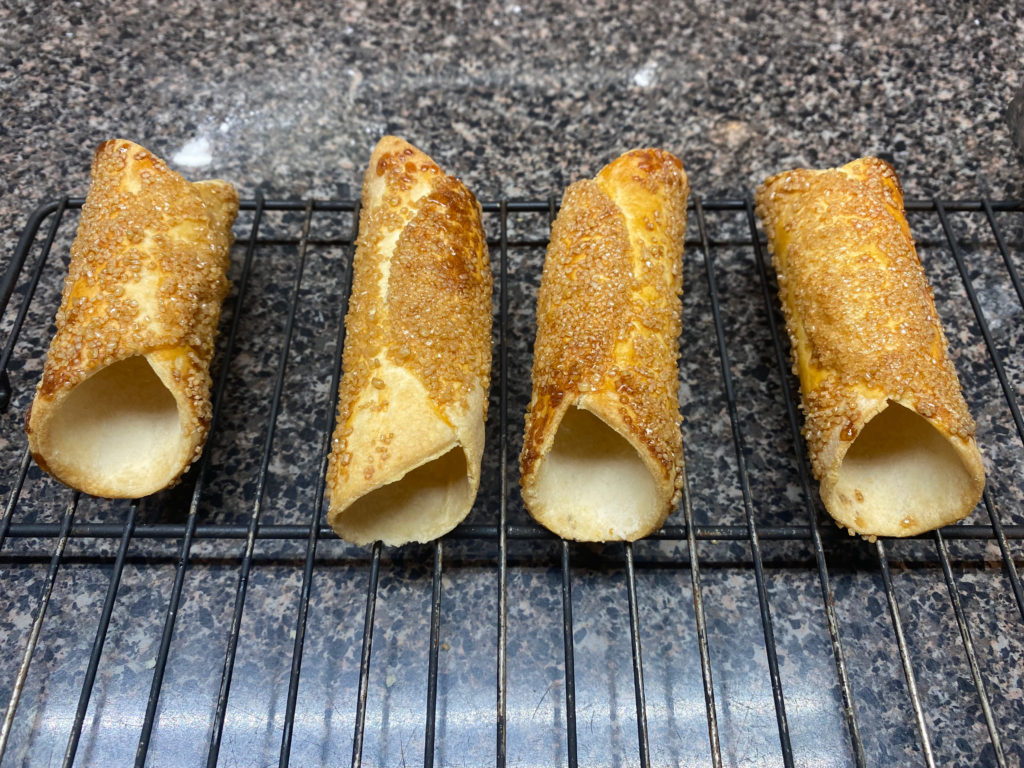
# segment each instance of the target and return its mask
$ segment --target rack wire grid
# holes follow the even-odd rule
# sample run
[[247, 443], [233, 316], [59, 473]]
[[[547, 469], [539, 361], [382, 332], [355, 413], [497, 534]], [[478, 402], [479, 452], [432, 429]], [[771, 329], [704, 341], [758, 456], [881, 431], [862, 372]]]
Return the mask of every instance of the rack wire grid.
[[1020, 412], [1024, 292], [1017, 268], [1024, 236], [1024, 203], [920, 200], [906, 206], [986, 458], [989, 479], [982, 505], [963, 523], [908, 540], [863, 541], [843, 534], [824, 514], [807, 462], [774, 279], [749, 199], [690, 202], [680, 369], [687, 475], [682, 504], [659, 533], [635, 544], [583, 545], [557, 539], [529, 521], [517, 491], [523, 415], [528, 404], [536, 290], [555, 200], [487, 202], [482, 205], [495, 271], [494, 369], [481, 493], [468, 520], [437, 543], [394, 548], [348, 546], [324, 524], [324, 475], [334, 412], [358, 210], [357, 201], [270, 201], [243, 201], [214, 367], [214, 415], [204, 454], [178, 487], [139, 501], [105, 501], [70, 491], [40, 472], [29, 459], [22, 425], [44, 358], [81, 199], [63, 197], [33, 213], [12, 256], [2, 288], [0, 487], [5, 506], [0, 527], [2, 765], [322, 765], [671, 766], [1020, 765], [1024, 759], [1024, 600], [1019, 573], [1024, 532], [1024, 421]]

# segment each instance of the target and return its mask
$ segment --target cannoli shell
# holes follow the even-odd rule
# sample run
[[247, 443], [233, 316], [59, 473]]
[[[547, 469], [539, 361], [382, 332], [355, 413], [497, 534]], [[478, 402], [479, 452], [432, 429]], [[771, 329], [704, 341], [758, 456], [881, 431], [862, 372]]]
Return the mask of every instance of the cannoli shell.
[[491, 363], [492, 276], [479, 203], [459, 180], [444, 173], [427, 155], [400, 138], [386, 136], [375, 146], [365, 177], [344, 348], [337, 421], [328, 468], [329, 522], [340, 537], [360, 545], [379, 540], [391, 545], [429, 541], [451, 530], [469, 514], [479, 486]]
[[221, 305], [229, 287], [226, 274], [238, 199], [233, 185], [217, 180], [190, 183], [141, 146], [121, 139], [104, 142], [94, 154], [90, 187], [82, 210], [52, 340], [26, 425], [30, 450], [41, 468], [71, 487], [96, 496], [138, 498], [175, 483], [202, 451], [211, 415], [209, 370]]
[[799, 376], [809, 455], [826, 509], [841, 526], [866, 537], [914, 535], [959, 521], [973, 510], [982, 495], [986, 475], [975, 439], [975, 426], [966, 405], [929, 286], [905, 216], [901, 186], [893, 169], [879, 158], [865, 157], [833, 170], [791, 170], [768, 179], [756, 193], [757, 210], [766, 231], [778, 280], [781, 303], [790, 339], [795, 373]]
[[563, 538], [587, 541], [636, 540], [658, 529], [678, 502], [681, 488], [682, 449], [678, 400], [678, 342], [681, 326], [682, 255], [689, 185], [681, 160], [660, 149], [639, 149], [623, 154], [593, 178], [579, 181], [567, 188], [550, 236], [538, 298], [531, 395], [520, 462], [522, 495], [529, 511], [536, 520]]

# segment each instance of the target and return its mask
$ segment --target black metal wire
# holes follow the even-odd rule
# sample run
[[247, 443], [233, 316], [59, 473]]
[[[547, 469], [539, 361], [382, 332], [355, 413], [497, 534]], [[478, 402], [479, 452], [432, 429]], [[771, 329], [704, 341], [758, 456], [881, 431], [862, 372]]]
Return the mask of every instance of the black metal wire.
[[[843, 649], [821, 534], [818, 528], [816, 510], [804, 450], [804, 442], [800, 433], [800, 427], [793, 396], [786, 396], [784, 398], [809, 527], [814, 550], [832, 650], [838, 678], [845, 715], [855, 762], [858, 768], [865, 768], [864, 748], [860, 734], [845, 657]], [[770, 289], [764, 256], [756, 226], [753, 202], [748, 198], [746, 210], [747, 220], [752, 242], [776, 358], [782, 392], [789, 395], [790, 391], [787, 364], [780, 333], [775, 319], [773, 298]]]
[[63, 768], [71, 768], [74, 762], [105, 642], [129, 546], [135, 526], [138, 512], [139, 503], [136, 499], [129, 505], [129, 513], [123, 528], [123, 532], [108, 586], [81, 691], [71, 733], [68, 740], [62, 764]]
[[632, 541], [625, 544], [626, 562], [627, 592], [630, 620], [630, 627], [634, 680], [640, 767], [647, 768], [650, 764], [650, 751], [647, 718], [647, 713], [643, 671], [642, 654], [633, 547]]
[[5, 312], [18, 280], [31, 247], [35, 241], [39, 228], [44, 220], [59, 209], [74, 208], [81, 208], [82, 199], [63, 197], [58, 200], [42, 204], [31, 214], [20, 236], [0, 287], [0, 315]]
[[[999, 251], [1018, 297], [1019, 302], [1024, 306], [1024, 285], [1011, 258], [1002, 232], [996, 221], [992, 202], [985, 197], [981, 202]], [[951, 209], [947, 205], [947, 211]]]
[[688, 476], [684, 447], [682, 466], [683, 479], [682, 488], [682, 507], [686, 524], [692, 590], [703, 686], [708, 727], [709, 743], [713, 768], [722, 768], [723, 763], [719, 733], [706, 620], [703, 601], [699, 561]]
[[[145, 539], [181, 539], [178, 560], [135, 764], [145, 764], [192, 543], [199, 538], [217, 541], [246, 540], [234, 613], [239, 622], [255, 541], [305, 539], [306, 551], [279, 765], [288, 765], [310, 596], [319, 539], [335, 535], [319, 520], [323, 501], [322, 476], [310, 524], [260, 526], [258, 521], [262, 486], [249, 525], [200, 525], [196, 511], [209, 468], [208, 451], [200, 461], [188, 517], [184, 523], [138, 524], [135, 504], [124, 523], [74, 523], [73, 504], [60, 523], [16, 523], [13, 519], [31, 458], [24, 452], [0, 521], [0, 550], [9, 538], [56, 539], [45, 586], [0, 735], [0, 759], [4, 753], [55, 580], [69, 539], [120, 539], [64, 759], [65, 767], [74, 762], [130, 543]], [[855, 763], [865, 764], [823, 546], [847, 538], [831, 525], [819, 531], [794, 403], [786, 397], [809, 524], [756, 527], [714, 278], [713, 248], [723, 246], [754, 247], [784, 393], [789, 391], [783, 343], [772, 312], [773, 300], [749, 198], [705, 203], [696, 198], [692, 202], [705, 261], [744, 500], [745, 525], [695, 525], [688, 484], [683, 488], [683, 525], [666, 526], [651, 539], [687, 542], [712, 764], [722, 766], [709, 643], [702, 595], [698, 541], [723, 540], [750, 542], [784, 761], [792, 762], [759, 541], [807, 541], [814, 553]], [[508, 247], [508, 215], [516, 212], [554, 215], [555, 201], [499, 201], [481, 205], [486, 213], [499, 215], [499, 270], [500, 504], [498, 525], [463, 524], [450, 535], [452, 539], [497, 541], [499, 554], [496, 765], [506, 765], [508, 540], [552, 540], [552, 535], [534, 524], [507, 524], [508, 475]], [[1022, 617], [1024, 602], [1018, 570], [1008, 542], [1024, 540], [1024, 525], [1002, 525], [997, 502], [987, 489], [983, 498], [992, 525], [956, 525], [927, 535], [935, 543], [998, 766], [1006, 765], [998, 723], [992, 710], [969, 627], [952, 574], [946, 540], [996, 540]], [[906, 210], [935, 213], [940, 220], [1022, 442], [1024, 422], [970, 278], [963, 251], [948, 219], [949, 212], [973, 212], [986, 216], [1022, 306], [1024, 292], [995, 213], [1024, 211], [1024, 204], [1016, 201], [907, 201]], [[233, 319], [215, 392], [211, 434], [215, 433], [253, 258], [259, 248], [276, 241], [260, 237], [260, 220], [266, 210], [306, 212], [302, 236], [279, 241], [304, 247], [316, 243], [349, 247], [355, 238], [310, 238], [309, 221], [314, 212], [357, 212], [358, 201], [266, 201], [259, 197], [241, 203], [241, 209], [256, 212], [249, 239], [238, 239], [246, 255]], [[5, 311], [44, 221], [55, 212], [0, 357], [0, 376], [5, 374], [65, 211], [81, 208], [82, 198], [66, 198], [40, 207], [29, 219], [0, 286], [0, 314]], [[361, 765], [375, 608], [380, 573], [381, 543], [371, 550], [352, 764]], [[575, 681], [573, 650], [570, 544], [561, 541], [564, 646], [566, 655], [566, 722], [569, 765], [577, 765]], [[877, 542], [880, 567], [926, 763], [935, 763], [883, 542]], [[650, 764], [633, 547], [627, 545], [627, 580], [641, 766]], [[442, 545], [435, 548], [424, 766], [434, 762]], [[713, 240], [707, 235], [706, 210], [739, 212], [747, 216], [750, 240]], [[239, 639], [239, 624], [233, 620], [214, 728], [218, 744], [230, 685], [230, 671]], [[325, 468], [330, 431], [323, 436], [321, 468]], [[331, 414], [338, 381], [328, 393]], [[343, 329], [339, 329], [336, 363], [343, 343]], [[211, 742], [210, 765], [216, 764], [216, 746]], [[541, 241], [523, 240], [516, 245], [539, 246]], [[269, 451], [273, 417], [264, 451]]]
[[714, 265], [714, 254], [708, 242], [705, 218], [700, 198], [695, 196], [694, 205], [702, 247], [725, 392], [747, 523], [766, 652], [775, 707], [783, 761], [788, 768], [794, 765], [790, 735], [778, 663], [777, 650], [763, 570], [763, 564], [757, 528], [754, 517], [752, 497], [746, 465], [745, 452], [739, 419], [723, 324], [721, 316]]
[[[145, 714], [135, 757], [135, 768], [144, 768], [155, 721], [156, 712], [184, 584], [185, 573], [198, 520], [198, 509], [211, 459], [208, 440], [199, 462], [199, 469], [192, 495], [189, 512], [180, 548], [173, 586], [169, 601]], [[246, 250], [234, 311], [228, 335], [223, 361], [215, 388], [209, 436], [216, 434], [227, 381], [227, 372], [233, 357], [244, 300], [246, 295], [255, 251], [256, 238], [263, 212], [262, 196], [256, 198], [252, 228], [252, 236]]]
[[[29, 283], [23, 296], [22, 301], [14, 321], [13, 330], [9, 337], [0, 356], [0, 369], [6, 376], [7, 366], [16, 343], [45, 266], [68, 203], [68, 199], [65, 195], [59, 202], [52, 222], [39, 257], [31, 274]], [[0, 411], [4, 411], [8, 406], [11, 394], [8, 381], [6, 391], [0, 392]], [[8, 293], [6, 287], [3, 293]], [[13, 284], [9, 287], [13, 290]]]
[[928, 768], [935, 768], [935, 761], [923, 707], [918, 690], [909, 650], [904, 634], [901, 616], [892, 581], [888, 559], [883, 541], [880, 539], [876, 541], [876, 548], [894, 632], [897, 642], [900, 658], [903, 666], [908, 689], [908, 693], [913, 710], [921, 742], [922, 752]]
[[3, 519], [0, 523], [0, 550], [2, 550], [12, 527], [13, 513], [26, 478], [31, 459], [30, 451], [27, 447], [23, 452], [18, 474], [5, 506]]
[[373, 544], [366, 600], [358, 689], [352, 752], [352, 768], [359, 768], [362, 764], [362, 752], [364, 736], [369, 675], [376, 602], [379, 580], [380, 561], [382, 545], [380, 541]]
[[[319, 457], [320, 473], [313, 508], [313, 518], [308, 528], [306, 553], [293, 648], [288, 690], [279, 759], [279, 768], [287, 768], [289, 763], [305, 636], [312, 586], [315, 559], [321, 528], [319, 524], [325, 496], [325, 480], [327, 472], [336, 399], [341, 377], [341, 366], [345, 335], [345, 322], [338, 322], [338, 331], [332, 362], [332, 379], [327, 394], [324, 418], [325, 428], [322, 436]], [[352, 233], [349, 242], [351, 248], [345, 261], [341, 292], [339, 316], [342, 320], [346, 316], [353, 271], [354, 247], [357, 235], [360, 208], [356, 206], [353, 215]]]
[[443, 550], [441, 539], [434, 542], [434, 560], [432, 582], [432, 593], [428, 667], [428, 688], [426, 706], [424, 748], [424, 768], [433, 768], [434, 760], [438, 674], [438, 661], [441, 613]]
[[561, 557], [563, 624], [564, 672], [565, 684], [567, 760], [569, 768], [578, 768], [578, 751], [576, 721], [576, 705], [572, 589], [571, 568], [569, 542], [561, 540]]
[[500, 489], [498, 538], [498, 628], [496, 670], [496, 768], [505, 768], [507, 756], [507, 737], [506, 716], [507, 694], [507, 542], [508, 456], [508, 282], [508, 201], [503, 199], [500, 203], [499, 282], [499, 444]]
[[0, 763], [2, 763], [13, 727], [14, 720], [26, 680], [33, 655], [35, 651], [62, 558], [68, 542], [71, 523], [81, 497], [79, 491], [74, 491], [64, 514], [60, 536], [50, 561], [49, 568], [37, 608], [35, 617], [16, 677], [4, 718], [0, 727]]
[[302, 239], [298, 254], [283, 341], [279, 356], [273, 393], [267, 418], [266, 433], [259, 471], [257, 477], [255, 498], [247, 532], [246, 546], [241, 563], [232, 619], [226, 651], [207, 760], [207, 768], [215, 768], [219, 754], [244, 607], [255, 548], [256, 535], [262, 510], [278, 415], [280, 410], [288, 359], [293, 335], [307, 253], [307, 243], [313, 212], [311, 200], [307, 207], [302, 228]]
[[[61, 217], [66, 208], [73, 204], [73, 200], [65, 196], [59, 200], [41, 205], [31, 214], [21, 234], [0, 286], [0, 317], [5, 313], [29, 253], [43, 221], [57, 210], [61, 210]], [[11, 392], [6, 363], [0, 369], [0, 411], [5, 411], [10, 401]], [[13, 339], [20, 331], [24, 318], [19, 322], [15, 322], [10, 335]], [[41, 258], [45, 259], [51, 247], [47, 246]], [[7, 343], [13, 349], [13, 340]], [[52, 245], [52, 238], [48, 238], [47, 242]], [[52, 231], [56, 232], [56, 225]]]
[[1001, 768], [1005, 768], [1006, 762], [1002, 749], [1000, 737], [995, 723], [985, 685], [977, 659], [972, 636], [963, 611], [958, 591], [950, 564], [948, 550], [940, 531], [935, 531], [934, 535], [937, 549], [959, 629], [985, 721], [989, 732], [997, 764]]
[[[954, 234], [943, 203], [935, 200], [934, 205], [952, 254], [963, 282], [966, 293], [976, 319], [1005, 398], [1011, 411], [1020, 440], [1024, 443], [1024, 421], [1013, 390], [1006, 375], [1003, 363], [994, 343], [986, 318], [982, 309], [965, 263], [962, 251]], [[1024, 592], [1018, 572], [1001, 533], [1001, 523], [986, 488], [985, 502], [999, 543], [1007, 571], [1017, 602], [1020, 614], [1024, 619]], [[1011, 276], [1017, 275], [1006, 253], [1005, 260], [1011, 270]], [[987, 209], [993, 229], [998, 230], [988, 208]]]
[[[746, 541], [750, 532], [745, 525], [693, 525], [693, 533], [697, 541]], [[247, 538], [247, 526], [237, 524], [199, 524], [192, 533], [193, 538], [211, 541], [228, 541]], [[991, 524], [955, 524], [940, 529], [945, 539], [961, 541], [992, 540], [997, 538]], [[812, 539], [812, 527], [800, 525], [759, 526], [759, 540], [805, 542]], [[304, 524], [261, 525], [255, 537], [259, 540], [307, 540], [310, 534], [310, 525]], [[52, 539], [59, 537], [60, 523], [11, 523], [7, 532], [10, 538]], [[103, 523], [73, 524], [71, 534], [72, 539], [119, 539], [123, 533], [123, 524]], [[138, 524], [133, 539], [140, 540], [151, 539], [155, 540], [180, 539], [185, 535], [187, 524]], [[460, 525], [446, 536], [453, 540], [498, 541], [500, 528], [496, 525]], [[507, 525], [506, 538], [514, 540], [555, 540], [555, 536], [537, 524]], [[649, 540], [675, 542], [688, 541], [690, 532], [685, 524], [666, 526], [649, 536]], [[818, 532], [824, 545], [849, 541], [849, 535], [837, 528], [829, 527]], [[1024, 540], [1024, 525], [1002, 526], [1003, 539], [1016, 541]], [[318, 537], [336, 538], [329, 525], [319, 524]], [[909, 541], [931, 539], [931, 532], [905, 538]]]
[[[566, 737], [567, 759], [569, 768], [575, 768], [578, 764], [578, 754], [576, 709], [573, 614], [572, 603], [572, 580], [569, 543], [564, 538], [561, 542], [562, 605], [563, 609], [563, 642], [566, 715]], [[558, 209], [558, 200], [552, 196], [548, 202], [548, 219], [549, 227], [554, 223]]]
[[[41, 205], [31, 215], [21, 235], [0, 286], [0, 317], [4, 314], [22, 271], [25, 261], [38, 233], [39, 228], [45, 219], [59, 209], [60, 214], [57, 218], [58, 225], [64, 211], [72, 202], [67, 196], [57, 201]], [[0, 412], [4, 412], [8, 408], [12, 394], [10, 379], [7, 370], [9, 356], [7, 352], [0, 367]], [[24, 316], [20, 315], [14, 324], [7, 346], [11, 349], [24, 321]], [[52, 245], [52, 234], [47, 240], [40, 261], [44, 261]], [[56, 224], [50, 232], [56, 233]]]
[[[1004, 565], [1006, 569], [1017, 604], [1019, 613], [1024, 617], [1024, 593], [1014, 559], [1009, 550], [1008, 537], [1002, 524], [988, 486], [983, 490], [983, 501], [992, 524], [992, 528], [999, 547]], [[948, 535], [943, 528], [944, 535]]]

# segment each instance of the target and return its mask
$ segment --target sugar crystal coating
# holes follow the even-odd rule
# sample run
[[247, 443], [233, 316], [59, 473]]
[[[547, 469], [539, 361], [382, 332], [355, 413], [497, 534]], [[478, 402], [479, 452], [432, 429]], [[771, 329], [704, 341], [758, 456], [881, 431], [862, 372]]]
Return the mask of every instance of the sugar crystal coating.
[[387, 297], [389, 357], [413, 372], [442, 409], [454, 406], [464, 407], [467, 394], [482, 381], [486, 387], [490, 375], [491, 273], [478, 204], [464, 184], [449, 176], [438, 176], [429, 195], [420, 200], [418, 212], [402, 232], [392, 257]]
[[[57, 400], [102, 368], [134, 355], [146, 355], [169, 364], [171, 376], [189, 404], [182, 414], [182, 432], [196, 445], [195, 456], [200, 453], [211, 415], [209, 369], [221, 304], [229, 289], [226, 275], [232, 238], [231, 229], [239, 205], [233, 185], [219, 181], [189, 183], [148, 151], [126, 140], [111, 140], [99, 146], [93, 159], [90, 187], [82, 211], [56, 320], [56, 330], [48, 352], [36, 399]], [[36, 457], [45, 468], [45, 457]]]
[[[553, 225], [537, 305], [538, 324], [533, 367], [533, 395], [527, 416], [523, 451], [519, 460], [523, 478], [536, 471], [543, 439], [564, 400], [576, 401], [581, 395], [604, 395], [613, 398], [623, 424], [657, 461], [678, 492], [682, 454], [678, 392], [678, 339], [681, 328], [682, 253], [688, 185], [680, 160], [663, 150], [647, 149], [629, 152], [605, 168], [595, 180], [579, 180], [566, 190], [559, 215]], [[636, 189], [653, 196], [657, 202], [651, 211]]]
[[757, 193], [757, 210], [768, 236], [793, 355], [794, 371], [800, 375], [806, 436], [814, 473], [820, 480], [829, 469], [827, 447], [837, 430], [841, 441], [853, 441], [861, 416], [857, 402], [861, 395], [907, 401], [940, 430], [966, 440], [974, 435], [975, 426], [967, 409], [928, 284], [905, 217], [901, 187], [891, 166], [876, 158], [863, 158], [840, 168], [821, 171], [798, 169], [769, 178]]
[[[333, 435], [328, 482], [332, 498], [356, 468], [348, 442], [353, 433], [351, 421], [361, 393], [369, 387], [377, 395], [372, 407], [383, 411], [390, 407], [388, 384], [374, 373], [385, 360], [413, 374], [442, 414], [467, 407], [467, 397], [476, 387], [489, 388], [492, 277], [479, 204], [467, 188], [410, 145], [381, 154], [366, 173], [346, 327], [336, 429]], [[377, 435], [374, 460], [362, 467], [363, 479], [369, 482], [388, 458], [389, 435]], [[383, 181], [383, 193], [378, 197], [375, 184]]]

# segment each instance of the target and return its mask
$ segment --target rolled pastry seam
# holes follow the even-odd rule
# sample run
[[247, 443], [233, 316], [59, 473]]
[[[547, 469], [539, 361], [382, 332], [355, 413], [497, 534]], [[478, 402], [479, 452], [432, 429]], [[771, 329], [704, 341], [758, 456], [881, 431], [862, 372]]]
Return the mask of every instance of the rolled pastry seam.
[[657, 530], [678, 502], [681, 488], [682, 449], [678, 397], [678, 340], [681, 324], [682, 256], [689, 185], [682, 163], [667, 151], [640, 148], [622, 155], [593, 178], [579, 181], [567, 188], [551, 233], [538, 298], [531, 398], [520, 460], [521, 484], [526, 507], [537, 521], [563, 538], [585, 541], [635, 540]]
[[201, 452], [211, 416], [209, 369], [222, 302], [229, 288], [226, 274], [238, 199], [233, 185], [219, 180], [188, 182], [140, 145], [120, 139], [102, 143], [93, 157], [90, 187], [82, 210], [51, 343], [26, 425], [30, 449], [39, 466], [67, 485], [95, 496], [138, 499], [175, 483]]
[[402, 139], [386, 136], [374, 148], [364, 179], [358, 239], [346, 327], [337, 421], [328, 468], [329, 522], [340, 537], [360, 545], [380, 540], [389, 545], [429, 541], [451, 530], [470, 513], [479, 485], [491, 364], [492, 276], [479, 203], [459, 180], [444, 173], [428, 156]]
[[927, 280], [916, 252], [903, 207], [902, 191], [894, 170], [881, 159], [865, 157], [833, 170], [794, 170], [771, 177], [756, 191], [757, 210], [768, 236], [793, 355], [794, 371], [800, 378], [807, 444], [826, 510], [842, 526], [865, 537], [913, 535], [956, 522], [972, 511], [982, 495], [986, 475], [974, 437], [975, 427], [964, 400]]

